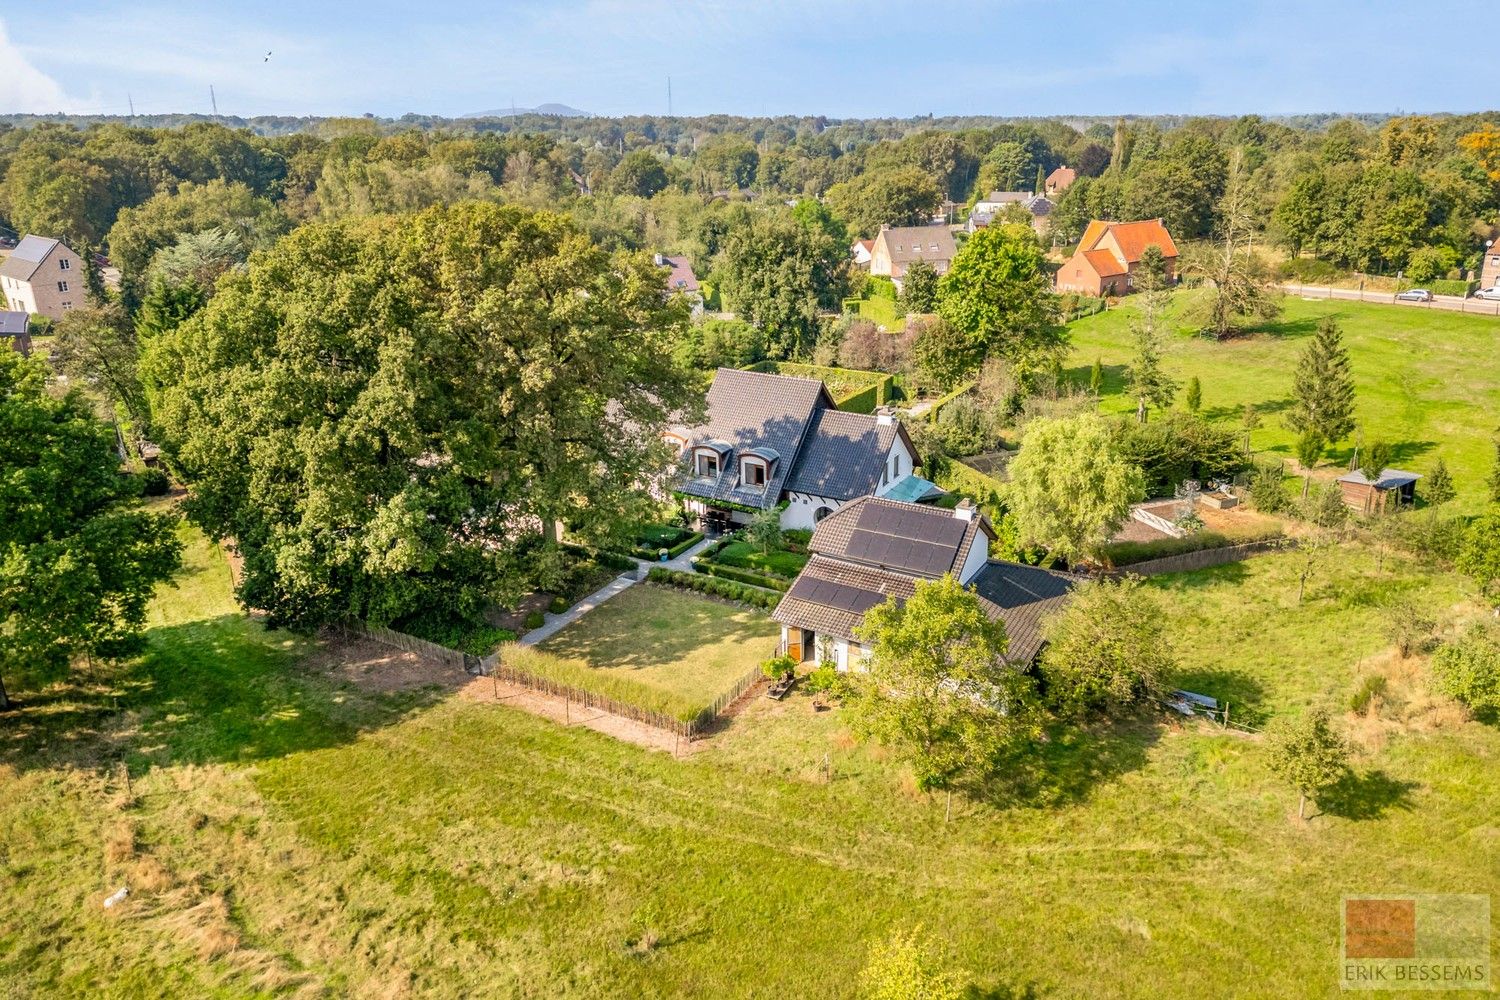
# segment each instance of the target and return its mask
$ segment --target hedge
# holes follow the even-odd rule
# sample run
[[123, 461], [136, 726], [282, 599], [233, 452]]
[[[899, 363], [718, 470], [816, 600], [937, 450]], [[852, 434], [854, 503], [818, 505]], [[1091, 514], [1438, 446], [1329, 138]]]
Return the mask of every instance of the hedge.
[[779, 602], [782, 596], [779, 592], [746, 585], [730, 580], [688, 572], [673, 570], [658, 566], [650, 569], [647, 579], [651, 582], [736, 601], [767, 610], [773, 609]]
[[699, 572], [754, 586], [768, 588], [783, 592], [789, 588], [793, 581], [787, 579], [723, 564], [700, 560], [695, 563], [695, 569]]
[[[667, 548], [668, 558], [676, 558], [703, 540], [704, 535], [700, 532], [693, 532], [685, 539], [677, 544]], [[631, 550], [635, 556], [646, 561], [658, 561], [660, 557], [660, 550], [636, 547]]]
[[[603, 567], [620, 571], [630, 570], [636, 568], [636, 560], [622, 553], [600, 549], [596, 550], [578, 544], [566, 543], [562, 547], [567, 551], [583, 559], [592, 561]], [[651, 558], [656, 559], [654, 553]]]
[[1060, 309], [1064, 323], [1105, 311], [1107, 307], [1107, 300], [1073, 293], [1064, 293], [1060, 298]]
[[935, 423], [942, 408], [955, 399], [971, 390], [976, 383], [971, 381], [962, 384], [946, 395], [939, 398], [923, 416], [926, 421]]
[[1453, 279], [1439, 279], [1426, 283], [1426, 287], [1435, 295], [1447, 295], [1465, 297], [1471, 294], [1478, 287], [1478, 282]]
[[847, 412], [868, 414], [894, 397], [894, 376], [882, 372], [848, 369], [799, 363], [767, 361], [750, 366], [747, 370], [799, 377], [819, 379], [827, 385], [838, 409]]
[[1005, 507], [1000, 495], [1003, 483], [953, 458], [943, 457], [931, 463], [928, 473], [935, 485], [951, 492], [971, 497], [983, 513], [989, 517], [992, 523], [997, 522], [1004, 515]]

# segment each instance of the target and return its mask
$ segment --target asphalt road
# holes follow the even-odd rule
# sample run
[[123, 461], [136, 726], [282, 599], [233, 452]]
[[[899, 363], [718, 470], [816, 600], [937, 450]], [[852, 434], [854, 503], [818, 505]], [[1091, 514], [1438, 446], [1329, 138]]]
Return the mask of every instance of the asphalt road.
[[1500, 317], [1500, 301], [1491, 301], [1480, 299], [1438, 295], [1429, 302], [1412, 302], [1395, 300], [1394, 293], [1294, 284], [1287, 283], [1279, 286], [1284, 292], [1306, 298], [1360, 301], [1420, 309], [1439, 309], [1495, 317]]

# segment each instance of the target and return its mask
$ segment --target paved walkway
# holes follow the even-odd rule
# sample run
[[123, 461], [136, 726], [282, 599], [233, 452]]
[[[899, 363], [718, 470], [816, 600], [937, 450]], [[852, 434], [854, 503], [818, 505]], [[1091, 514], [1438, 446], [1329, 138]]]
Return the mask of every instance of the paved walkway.
[[545, 613], [545, 621], [542, 626], [527, 633], [518, 640], [521, 645], [534, 645], [547, 639], [589, 611], [620, 593], [637, 582], [634, 573], [628, 572], [618, 577], [562, 614]]
[[669, 569], [684, 571], [693, 571], [691, 559], [718, 540], [706, 538], [677, 557], [664, 563], [658, 562], [647, 564], [649, 565], [662, 566]]

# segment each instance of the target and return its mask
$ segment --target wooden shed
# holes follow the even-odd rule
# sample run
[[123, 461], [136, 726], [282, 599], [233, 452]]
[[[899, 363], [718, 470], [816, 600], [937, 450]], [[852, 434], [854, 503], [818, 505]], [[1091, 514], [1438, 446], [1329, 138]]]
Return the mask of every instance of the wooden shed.
[[1364, 514], [1384, 513], [1390, 504], [1393, 508], [1413, 505], [1415, 500], [1415, 485], [1420, 475], [1396, 469], [1387, 468], [1382, 470], [1377, 480], [1372, 483], [1361, 470], [1355, 470], [1337, 480], [1345, 503], [1349, 508]]

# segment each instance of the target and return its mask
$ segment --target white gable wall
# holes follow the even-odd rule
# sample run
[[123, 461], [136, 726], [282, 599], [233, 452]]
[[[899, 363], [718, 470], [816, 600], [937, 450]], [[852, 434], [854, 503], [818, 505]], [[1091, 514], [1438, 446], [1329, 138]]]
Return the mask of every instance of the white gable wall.
[[788, 503], [781, 516], [781, 525], [782, 529], [813, 529], [817, 522], [814, 514], [819, 508], [826, 507], [835, 512], [844, 505], [844, 501], [803, 493], [789, 492], [785, 495]]
[[[983, 530], [980, 530], [960, 572], [959, 579], [960, 583], [967, 584], [985, 567], [988, 559], [988, 551], [989, 539]], [[975, 517], [981, 516], [976, 512]]]
[[899, 479], [915, 471], [916, 455], [907, 445], [902, 435], [897, 434], [889, 451], [885, 457], [885, 464], [881, 479], [875, 491], [875, 496], [884, 496]]

